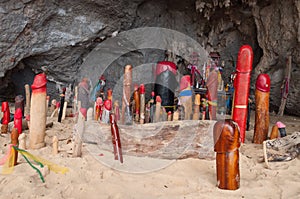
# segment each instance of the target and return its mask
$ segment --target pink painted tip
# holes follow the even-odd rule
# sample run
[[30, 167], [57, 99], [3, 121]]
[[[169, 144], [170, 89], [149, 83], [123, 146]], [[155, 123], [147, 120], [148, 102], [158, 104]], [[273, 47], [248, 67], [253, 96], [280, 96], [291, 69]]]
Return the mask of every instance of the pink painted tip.
[[56, 108], [59, 108], [60, 106], [60, 102], [57, 102], [56, 104]]
[[134, 84], [134, 91], [138, 90], [139, 87], [138, 84]]
[[168, 115], [171, 115], [173, 113], [170, 111], [169, 110]]
[[283, 122], [278, 121], [276, 124], [278, 128], [285, 128], [287, 126], [282, 123]]
[[160, 104], [162, 100], [160, 96], [156, 96], [156, 102], [160, 102]]
[[153, 90], [151, 93], [152, 98], [153, 97], [155, 96], [155, 92]]
[[46, 99], [49, 100], [50, 98], [50, 96], [47, 96]]

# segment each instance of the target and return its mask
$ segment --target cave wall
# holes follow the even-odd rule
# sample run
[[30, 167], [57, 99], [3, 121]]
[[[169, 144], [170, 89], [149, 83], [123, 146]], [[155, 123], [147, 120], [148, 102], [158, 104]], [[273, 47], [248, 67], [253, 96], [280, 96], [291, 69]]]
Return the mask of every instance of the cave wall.
[[[185, 1], [175, 0], [125, 0], [119, 1], [105, 0], [77, 0], [73, 1], [43, 0], [0, 0], [0, 28], [2, 35], [0, 39], [0, 97], [8, 97], [18, 93], [23, 83], [31, 83], [33, 76], [29, 71], [37, 72], [46, 71], [50, 88], [55, 93], [55, 84], [69, 84], [77, 81], [76, 76], [87, 55], [100, 43], [120, 32], [135, 28], [151, 26], [156, 27], [162, 27], [176, 30], [193, 38], [205, 48], [207, 52], [218, 51], [225, 62], [225, 77], [235, 70], [236, 59], [239, 48], [244, 44], [250, 44], [254, 52], [254, 67], [251, 87], [253, 92], [256, 76], [261, 72], [268, 73], [271, 77], [272, 82], [270, 103], [273, 110], [277, 109], [280, 104], [280, 87], [283, 80], [287, 56], [292, 54], [292, 75], [290, 87], [290, 94], [287, 101], [286, 112], [292, 114], [300, 115], [299, 90], [299, 68], [300, 58], [299, 54], [300, 30], [299, 20], [300, 16], [300, 1], [296, 0], [281, 1], [277, 0], [273, 1], [239, 0], [212, 1], [208, 0], [189, 0]], [[149, 53], [141, 52], [135, 52], [116, 62], [113, 66], [117, 72], [122, 70], [126, 61], [131, 60], [139, 64], [141, 60], [148, 60]], [[160, 61], [163, 57], [159, 53], [151, 58], [151, 62]], [[19, 78], [23, 73], [23, 81], [16, 81], [16, 73]], [[113, 82], [114, 76], [110, 76], [111, 80], [107, 82]]]

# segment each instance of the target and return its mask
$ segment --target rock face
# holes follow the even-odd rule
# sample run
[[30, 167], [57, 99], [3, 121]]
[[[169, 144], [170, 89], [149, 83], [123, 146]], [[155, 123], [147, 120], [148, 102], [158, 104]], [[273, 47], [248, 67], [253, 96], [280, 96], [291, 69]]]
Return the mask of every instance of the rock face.
[[[48, 89], [55, 99], [56, 84], [63, 85], [71, 84], [78, 81], [78, 72], [82, 67], [87, 55], [100, 43], [121, 32], [135, 28], [151, 26], [173, 29], [189, 36], [202, 45], [207, 52], [218, 51], [225, 62], [224, 76], [228, 78], [230, 73], [234, 71], [238, 50], [242, 44], [250, 44], [254, 51], [254, 70], [252, 78], [252, 90], [257, 76], [261, 72], [268, 73], [271, 78], [271, 110], [277, 110], [280, 104], [280, 89], [283, 79], [287, 56], [292, 54], [292, 73], [290, 85], [290, 93], [287, 100], [286, 113], [300, 115], [299, 91], [300, 39], [300, 2], [296, 0], [279, 1], [235, 0], [218, 1], [202, 0], [167, 0], [163, 1], [155, 0], [125, 0], [119, 1], [105, 0], [68, 0], [64, 1], [28, 0], [0, 0], [0, 28], [1, 32], [0, 45], [0, 98], [12, 99], [16, 94], [23, 94], [23, 85], [27, 83], [31, 84], [35, 73], [45, 71], [49, 80]], [[115, 72], [107, 77], [108, 86], [113, 86], [116, 78], [122, 75], [123, 67], [128, 63], [135, 65], [143, 63], [154, 63], [164, 59], [163, 50], [138, 50], [128, 53], [117, 60], [112, 65]], [[224, 79], [226, 83], [229, 79]]]

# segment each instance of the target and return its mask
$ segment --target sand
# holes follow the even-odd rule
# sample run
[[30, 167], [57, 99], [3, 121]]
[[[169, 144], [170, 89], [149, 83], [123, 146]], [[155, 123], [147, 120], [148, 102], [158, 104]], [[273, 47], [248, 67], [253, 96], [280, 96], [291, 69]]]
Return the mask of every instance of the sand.
[[[56, 122], [57, 118], [47, 119], [54, 122], [53, 127], [46, 130], [46, 147], [39, 150], [27, 150], [30, 152], [62, 166], [68, 167], [70, 171], [65, 174], [57, 174], [51, 171], [45, 177], [45, 184], [41, 181], [37, 173], [27, 164], [23, 158], [19, 158], [18, 164], [11, 175], [0, 175], [0, 198], [105, 198], [109, 199], [126, 198], [146, 199], [159, 198], [167, 199], [172, 198], [234, 198], [300, 198], [300, 162], [298, 158], [288, 162], [280, 162], [270, 163], [272, 169], [267, 169], [262, 159], [263, 154], [261, 145], [252, 144], [254, 114], [252, 112], [251, 130], [246, 133], [246, 141], [240, 148], [240, 188], [235, 191], [222, 190], [217, 187], [215, 160], [186, 159], [170, 161], [143, 157], [136, 157], [124, 156], [124, 166], [113, 159], [112, 152], [106, 151], [93, 151], [93, 145], [84, 144], [83, 149], [83, 154], [81, 158], [72, 158], [70, 153], [72, 148], [71, 137], [74, 124], [72, 118], [67, 118], [61, 123]], [[287, 125], [287, 135], [299, 130], [300, 124], [300, 118], [290, 116], [278, 117], [271, 114], [270, 128], [278, 119]], [[0, 137], [0, 159], [4, 156], [7, 150], [7, 145], [10, 141], [10, 135]], [[59, 140], [59, 154], [52, 155], [51, 141], [55, 134]], [[28, 129], [23, 132], [28, 135]]]

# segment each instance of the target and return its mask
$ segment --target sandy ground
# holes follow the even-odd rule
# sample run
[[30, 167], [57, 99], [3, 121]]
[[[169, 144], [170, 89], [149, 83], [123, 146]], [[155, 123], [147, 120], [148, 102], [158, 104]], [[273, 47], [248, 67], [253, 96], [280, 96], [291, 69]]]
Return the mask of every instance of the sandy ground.
[[[270, 198], [274, 199], [281, 198], [300, 198], [300, 163], [299, 158], [288, 162], [282, 162], [270, 163], [273, 169], [267, 169], [262, 161], [263, 154], [261, 145], [256, 145], [252, 144], [254, 114], [252, 112], [251, 125], [251, 130], [246, 133], [246, 141], [240, 148], [240, 188], [235, 191], [222, 190], [217, 188], [215, 160], [188, 159], [165, 162], [162, 160], [146, 158], [139, 158], [143, 161], [134, 162], [136, 157], [125, 156], [124, 161], [127, 165], [131, 163], [132, 170], [121, 171], [114, 169], [108, 164], [104, 164], [104, 159], [107, 158], [111, 159], [111, 164], [116, 164], [122, 170], [122, 165], [117, 161], [112, 160], [112, 152], [103, 151], [103, 153], [93, 152], [93, 149], [84, 145], [83, 150], [83, 154], [81, 158], [72, 158], [70, 154], [72, 143], [69, 143], [71, 137], [73, 126], [73, 118], [68, 118], [61, 123], [56, 122], [55, 118], [53, 127], [47, 129], [46, 143], [46, 147], [39, 150], [27, 150], [33, 154], [37, 155], [62, 166], [68, 167], [70, 171], [65, 174], [58, 174], [51, 172], [45, 176], [45, 183], [42, 183], [37, 173], [21, 157], [12, 174], [8, 175], [0, 174], [0, 198], [105, 198], [109, 199], [124, 198], [148, 199], [157, 198], [162, 198], [166, 199], [173, 198], [252, 198]], [[270, 131], [272, 126], [276, 121], [281, 121], [287, 125], [287, 134], [291, 134], [295, 131], [299, 131], [300, 125], [300, 118], [290, 116], [278, 117], [271, 114], [270, 123]], [[10, 141], [10, 135], [0, 136], [0, 159], [6, 154], [7, 149], [7, 145]], [[58, 136], [59, 140], [59, 154], [52, 156], [51, 140], [54, 135]], [[153, 164], [156, 169], [138, 173], [133, 172], [135, 167], [142, 167], [141, 163], [144, 164]], [[28, 129], [23, 133], [28, 134]], [[163, 166], [158, 166], [161, 162]]]

